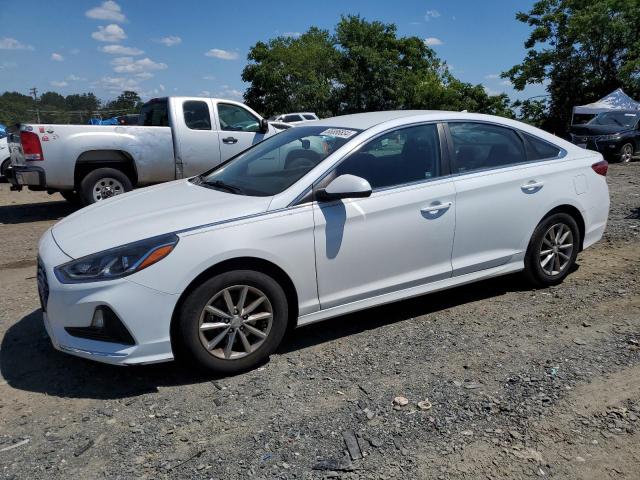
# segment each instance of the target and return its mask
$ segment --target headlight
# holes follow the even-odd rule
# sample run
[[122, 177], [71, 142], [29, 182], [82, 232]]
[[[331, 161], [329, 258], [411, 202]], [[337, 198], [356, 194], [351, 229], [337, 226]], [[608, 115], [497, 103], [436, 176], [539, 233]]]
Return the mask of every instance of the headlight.
[[58, 280], [63, 283], [78, 283], [110, 280], [125, 277], [150, 266], [167, 256], [174, 249], [180, 238], [174, 234], [167, 234], [117, 247], [101, 252], [86, 256], [59, 266], [53, 269]]
[[609, 135], [602, 135], [597, 137], [596, 140], [599, 141], [603, 141], [618, 140], [622, 137], [621, 136], [620, 134], [613, 134]]

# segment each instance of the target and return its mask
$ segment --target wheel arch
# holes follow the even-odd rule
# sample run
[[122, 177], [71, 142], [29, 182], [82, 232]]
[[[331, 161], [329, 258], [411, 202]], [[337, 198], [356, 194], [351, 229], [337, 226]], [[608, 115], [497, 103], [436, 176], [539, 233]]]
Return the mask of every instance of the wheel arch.
[[170, 327], [170, 335], [173, 348], [175, 352], [176, 346], [173, 341], [176, 337], [175, 330], [178, 324], [177, 320], [179, 312], [187, 296], [196, 288], [205, 281], [212, 277], [229, 271], [238, 270], [253, 270], [270, 276], [279, 283], [282, 287], [286, 296], [289, 309], [288, 329], [294, 329], [297, 323], [299, 303], [297, 291], [291, 278], [281, 267], [270, 261], [257, 257], [237, 257], [222, 261], [206, 269], [193, 279], [181, 294], [173, 310]]
[[138, 176], [135, 162], [131, 154], [122, 150], [88, 150], [79, 155], [75, 162], [74, 173], [74, 184], [75, 188], [79, 188], [80, 183], [85, 176], [92, 171], [101, 168], [114, 168], [119, 170], [129, 177], [134, 188], [138, 181]]
[[585, 234], [585, 222], [584, 218], [582, 214], [578, 208], [572, 205], [568, 204], [563, 204], [553, 208], [543, 216], [539, 223], [554, 214], [559, 213], [565, 213], [571, 216], [576, 222], [578, 226], [580, 236], [580, 240], [579, 251], [583, 251], [583, 245]]

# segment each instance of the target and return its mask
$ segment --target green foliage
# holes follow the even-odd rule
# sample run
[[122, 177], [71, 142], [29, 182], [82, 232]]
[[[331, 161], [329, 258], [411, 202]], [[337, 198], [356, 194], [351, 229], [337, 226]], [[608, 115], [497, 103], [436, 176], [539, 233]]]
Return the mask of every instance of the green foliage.
[[528, 13], [519, 12], [516, 16], [518, 20], [531, 26], [532, 30], [525, 46], [528, 50], [523, 62], [503, 73], [503, 77], [508, 77], [519, 91], [524, 89], [526, 85], [547, 82], [547, 90], [550, 95], [548, 114], [541, 124], [551, 131], [564, 132], [568, 126], [573, 106], [594, 101], [621, 86], [632, 97], [640, 97], [640, 29], [637, 24], [640, 17], [640, 0], [538, 0]]
[[131, 91], [125, 91], [114, 100], [106, 103], [106, 110], [116, 111], [120, 114], [136, 113], [139, 111], [143, 104], [140, 97], [137, 92]]
[[250, 62], [243, 71], [242, 79], [251, 84], [243, 96], [248, 105], [267, 116], [294, 111], [314, 111], [322, 116], [328, 116], [367, 111], [397, 109], [440, 109], [463, 110], [511, 116], [508, 97], [504, 95], [489, 96], [481, 85], [473, 85], [457, 80], [429, 46], [417, 37], [398, 37], [396, 26], [376, 21], [369, 22], [359, 16], [343, 16], [332, 34], [314, 27], [298, 38], [278, 37], [266, 43], [258, 42], [251, 48], [248, 58]]

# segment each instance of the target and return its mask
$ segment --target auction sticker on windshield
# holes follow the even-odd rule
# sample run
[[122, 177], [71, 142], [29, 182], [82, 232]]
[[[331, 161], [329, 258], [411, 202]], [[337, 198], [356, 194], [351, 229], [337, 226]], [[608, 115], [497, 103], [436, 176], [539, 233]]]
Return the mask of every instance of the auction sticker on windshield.
[[349, 138], [359, 132], [352, 130], [334, 128], [330, 128], [321, 132], [319, 135], [331, 136], [341, 138]]

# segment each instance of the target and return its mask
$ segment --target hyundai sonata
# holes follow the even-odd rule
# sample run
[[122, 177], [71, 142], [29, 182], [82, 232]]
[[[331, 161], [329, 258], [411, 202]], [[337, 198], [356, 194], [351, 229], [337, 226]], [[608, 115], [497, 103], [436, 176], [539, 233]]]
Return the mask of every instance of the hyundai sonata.
[[508, 119], [476, 114], [433, 111], [392, 111], [336, 117], [289, 129], [260, 143], [202, 175], [131, 192], [80, 210], [52, 227], [40, 240], [37, 277], [45, 325], [55, 348], [82, 357], [120, 365], [167, 361], [179, 354], [220, 373], [251, 368], [275, 351], [288, 327], [303, 326], [346, 313], [521, 270], [538, 287], [558, 284], [571, 272], [579, 252], [602, 238], [609, 210], [606, 163], [598, 152], [588, 151], [531, 126]]

